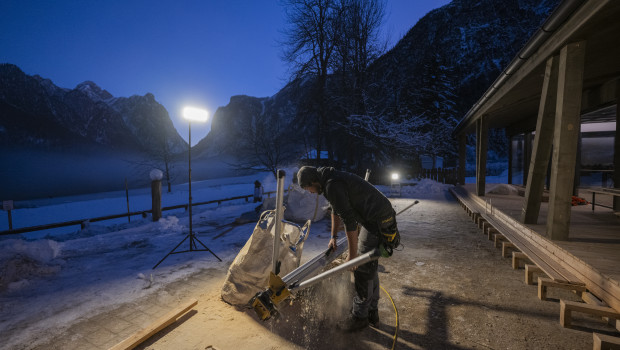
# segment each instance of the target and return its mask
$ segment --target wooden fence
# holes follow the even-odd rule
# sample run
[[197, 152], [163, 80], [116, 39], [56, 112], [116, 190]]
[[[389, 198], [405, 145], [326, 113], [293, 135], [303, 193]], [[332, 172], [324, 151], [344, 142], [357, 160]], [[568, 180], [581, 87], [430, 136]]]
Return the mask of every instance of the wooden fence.
[[[80, 219], [68, 221], [21, 228], [0, 231], [0, 235], [18, 234], [23, 233], [43, 230], [69, 226], [80, 225], [83, 229], [89, 222], [94, 222], [114, 219], [133, 216], [139, 216], [146, 217], [148, 213], [152, 213], [152, 209], [148, 210], [124, 213], [92, 218]], [[243, 199], [247, 202], [255, 195], [250, 195], [240, 196], [223, 199], [219, 199], [201, 202], [192, 203], [192, 206], [204, 205], [217, 203], [219, 205], [223, 202]], [[163, 207], [162, 211], [179, 209], [184, 208], [187, 212], [189, 204], [174, 205], [176, 206]], [[271, 194], [276, 193], [275, 191], [271, 191], [263, 193], [269, 198]]]
[[430, 179], [442, 183], [449, 184], [453, 184], [453, 185], [457, 183], [458, 175], [458, 168], [434, 168], [432, 169], [422, 169], [418, 174], [414, 176], [421, 179]]

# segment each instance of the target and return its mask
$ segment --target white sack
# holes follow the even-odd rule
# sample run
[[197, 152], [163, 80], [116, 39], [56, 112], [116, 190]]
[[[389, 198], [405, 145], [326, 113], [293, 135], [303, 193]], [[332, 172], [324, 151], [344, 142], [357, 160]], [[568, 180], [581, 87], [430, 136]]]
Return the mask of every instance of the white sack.
[[298, 184], [292, 184], [289, 188], [286, 203], [286, 210], [284, 214], [285, 219], [296, 222], [305, 222], [306, 220], [310, 220], [314, 222], [321, 220], [326, 214], [328, 206], [328, 203], [324, 196], [311, 193], [302, 189]]
[[[258, 292], [264, 290], [268, 287], [269, 274], [272, 268], [273, 249], [275, 230], [275, 210], [263, 212], [250, 237], [229, 268], [226, 279], [222, 287], [221, 295], [223, 300], [233, 305], [242, 306], [247, 305], [250, 299]], [[279, 252], [280, 270], [279, 276], [284, 276], [299, 266], [304, 243], [308, 236], [310, 225], [310, 220], [302, 227], [289, 222], [283, 221]]]

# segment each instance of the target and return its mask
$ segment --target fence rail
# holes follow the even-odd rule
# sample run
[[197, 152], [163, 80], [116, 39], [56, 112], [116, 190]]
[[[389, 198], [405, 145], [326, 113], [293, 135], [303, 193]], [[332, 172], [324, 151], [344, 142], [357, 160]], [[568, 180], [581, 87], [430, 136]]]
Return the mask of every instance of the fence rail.
[[413, 177], [424, 178], [434, 180], [441, 183], [450, 184], [456, 184], [458, 177], [458, 168], [435, 168], [431, 169], [424, 169]]
[[[110, 215], [92, 218], [79, 219], [68, 221], [21, 228], [0, 231], [0, 236], [3, 235], [19, 234], [23, 233], [70, 226], [79, 225], [84, 228], [87, 223], [114, 219], [133, 216], [141, 215], [142, 217], [146, 217], [148, 213], [152, 213], [152, 209], [148, 210]], [[192, 206], [204, 205], [217, 203], [219, 205], [223, 202], [244, 199], [246, 202], [255, 195], [252, 194], [250, 195], [238, 196], [229, 198], [212, 200], [208, 201], [192, 203]], [[184, 208], [187, 212], [189, 204], [181, 204], [167, 207], [162, 207], [162, 211], [179, 209]], [[275, 191], [271, 191], [263, 193], [269, 198], [271, 194], [275, 193]]]

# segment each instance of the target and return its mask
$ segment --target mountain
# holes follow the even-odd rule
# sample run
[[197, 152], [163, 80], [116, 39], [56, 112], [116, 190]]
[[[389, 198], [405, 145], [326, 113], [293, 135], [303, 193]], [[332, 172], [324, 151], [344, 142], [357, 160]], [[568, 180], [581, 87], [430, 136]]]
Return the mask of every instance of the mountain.
[[[432, 140], [416, 152], [455, 158], [456, 146], [450, 134], [456, 124], [514, 57], [519, 50], [558, 4], [560, 0], [455, 0], [424, 15], [395, 46], [372, 63], [367, 72], [367, 83], [363, 91], [365, 114], [383, 117], [388, 121], [397, 122], [406, 119], [419, 119], [418, 126]], [[311, 115], [312, 105], [308, 105], [312, 83], [311, 79], [291, 82], [274, 96], [268, 98], [232, 97], [229, 105], [218, 109], [213, 118], [212, 131], [197, 147], [206, 155], [222, 154], [239, 155], [239, 150], [249, 147], [243, 145], [252, 141], [240, 134], [241, 126], [256, 124], [257, 118], [293, 126], [283, 135], [274, 133], [273, 137], [292, 136], [289, 147], [295, 149], [298, 156], [311, 149], [317, 133], [317, 127]], [[338, 96], [338, 72], [334, 72], [328, 83], [329, 126], [323, 128], [325, 135], [323, 148], [329, 151], [344, 166], [353, 165], [356, 157], [366, 157], [367, 163], [380, 164], [377, 159], [394, 158], [394, 149], [382, 148], [369, 140], [373, 135], [363, 139], [349, 137], [345, 118], [336, 116], [340, 106], [334, 101]], [[492, 133], [491, 149], [506, 147], [506, 142], [501, 133]]]
[[31, 76], [27, 75], [16, 66], [11, 64], [0, 64], [0, 132], [3, 136], [0, 140], [2, 147], [23, 148], [30, 148], [53, 151], [84, 147], [101, 147], [146, 154], [159, 152], [165, 139], [171, 153], [180, 153], [187, 149], [187, 144], [176, 131], [165, 108], [157, 102], [152, 94], [127, 98], [117, 98], [91, 81], [84, 82], [71, 89], [57, 87], [52, 82], [37, 75]]
[[[152, 94], [127, 98], [115, 97], [91, 81], [84, 82], [71, 89], [58, 87], [49, 80], [36, 75], [30, 77], [13, 64], [0, 64], [0, 164], [10, 165], [0, 167], [0, 199], [22, 199], [105, 191], [123, 189], [126, 180], [131, 187], [148, 185], [149, 180], [148, 174], [154, 167], [162, 169], [175, 167], [163, 162], [172, 162], [187, 150], [187, 144], [176, 131], [165, 108], [157, 102]], [[175, 176], [172, 169], [171, 179]]]

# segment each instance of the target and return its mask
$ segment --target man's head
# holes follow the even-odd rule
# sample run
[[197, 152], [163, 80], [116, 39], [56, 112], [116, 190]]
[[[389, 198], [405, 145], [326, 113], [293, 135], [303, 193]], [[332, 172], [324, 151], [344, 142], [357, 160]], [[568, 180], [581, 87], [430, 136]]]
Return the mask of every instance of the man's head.
[[300, 187], [312, 193], [322, 194], [322, 190], [321, 186], [319, 182], [318, 170], [314, 167], [308, 166], [304, 166], [298, 171], [297, 175], [298, 183]]

